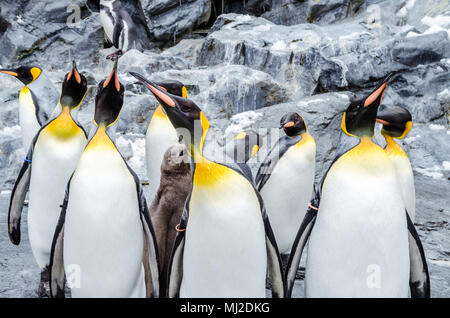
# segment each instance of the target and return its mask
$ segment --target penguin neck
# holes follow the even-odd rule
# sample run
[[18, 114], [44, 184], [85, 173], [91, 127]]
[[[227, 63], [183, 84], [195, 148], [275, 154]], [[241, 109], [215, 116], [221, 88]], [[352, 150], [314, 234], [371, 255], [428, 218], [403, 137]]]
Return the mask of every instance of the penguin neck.
[[164, 111], [162, 106], [159, 104], [157, 108], [156, 108], [154, 112], [153, 117], [159, 118], [167, 120], [169, 120], [168, 117]]
[[86, 151], [97, 150], [110, 150], [117, 151], [117, 149], [114, 143], [107, 132], [107, 128], [105, 124], [101, 123], [97, 128], [97, 129], [94, 135], [91, 139], [89, 143], [86, 147]]
[[58, 138], [65, 140], [75, 136], [76, 135], [81, 132], [80, 128], [72, 118], [70, 108], [67, 106], [63, 106], [60, 114], [53, 120], [49, 123], [46, 129], [48, 131]]
[[383, 134], [387, 144], [385, 148], [385, 152], [389, 155], [387, 156], [406, 156], [406, 154], [402, 147], [396, 143], [396, 142], [393, 137], [387, 134]]
[[190, 171], [193, 171], [193, 183], [194, 187], [208, 187], [221, 184], [229, 174], [229, 169], [222, 165], [208, 159], [204, 157], [200, 151], [194, 151], [193, 156], [193, 169]]

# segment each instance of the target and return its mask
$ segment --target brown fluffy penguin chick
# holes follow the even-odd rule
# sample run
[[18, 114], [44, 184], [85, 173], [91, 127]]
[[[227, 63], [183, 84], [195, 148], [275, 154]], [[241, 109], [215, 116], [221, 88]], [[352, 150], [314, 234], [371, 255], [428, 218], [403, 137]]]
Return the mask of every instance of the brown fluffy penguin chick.
[[161, 171], [160, 186], [149, 209], [156, 236], [160, 263], [160, 296], [163, 297], [167, 294], [165, 288], [167, 281], [167, 271], [175, 239], [177, 234], [176, 227], [179, 223], [183, 210], [186, 198], [190, 192], [192, 187], [192, 179], [190, 171], [190, 159], [184, 144], [175, 144], [166, 150], [161, 166]]

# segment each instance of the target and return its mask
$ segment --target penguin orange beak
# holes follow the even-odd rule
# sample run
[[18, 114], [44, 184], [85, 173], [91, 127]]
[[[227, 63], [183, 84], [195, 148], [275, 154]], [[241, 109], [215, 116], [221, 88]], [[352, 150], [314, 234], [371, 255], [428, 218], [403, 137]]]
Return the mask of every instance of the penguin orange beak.
[[387, 126], [391, 124], [387, 121], [377, 118], [376, 121], [377, 122], [383, 125], [386, 125]]
[[386, 77], [381, 85], [377, 88], [368, 96], [364, 102], [364, 107], [368, 107], [374, 104], [378, 105], [377, 106], [381, 105], [382, 101], [387, 85], [392, 78], [395, 73], [396, 72], [393, 72]]
[[81, 84], [81, 77], [77, 69], [75, 61], [73, 61], [73, 67], [71, 71], [69, 72], [67, 76], [67, 80], [69, 80], [72, 76], [72, 75], [74, 76], [77, 83], [80, 84]]
[[10, 75], [16, 77], [18, 77], [18, 73], [13, 70], [7, 69], [0, 69], [0, 73], [2, 73]]
[[176, 103], [175, 102], [167, 93], [166, 89], [162, 88], [161, 86], [157, 85], [150, 81], [149, 81], [139, 74], [134, 72], [130, 72], [131, 75], [135, 77], [146, 85], [155, 96], [155, 97], [161, 101], [165, 104], [171, 107], [175, 107]]
[[282, 126], [283, 128], [287, 128], [292, 127], [296, 124], [292, 121], [291, 121], [287, 123]]
[[103, 84], [103, 88], [106, 88], [112, 80], [114, 83], [115, 87], [118, 92], [120, 91], [120, 83], [118, 79], [117, 68], [117, 63], [118, 65], [117, 59], [114, 64], [113, 70], [106, 80], [105, 80]]

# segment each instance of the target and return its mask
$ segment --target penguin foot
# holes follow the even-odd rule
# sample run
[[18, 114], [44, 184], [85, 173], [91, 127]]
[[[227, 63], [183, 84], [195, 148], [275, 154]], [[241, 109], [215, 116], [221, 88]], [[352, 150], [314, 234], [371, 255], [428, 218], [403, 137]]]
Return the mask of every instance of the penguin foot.
[[117, 60], [123, 55], [123, 51], [121, 50], [117, 50], [116, 52], [109, 54], [106, 58], [110, 60], [115, 61]]
[[38, 297], [41, 298], [50, 298], [50, 294], [49, 275], [49, 270], [47, 265], [41, 272], [41, 278], [38, 290]]

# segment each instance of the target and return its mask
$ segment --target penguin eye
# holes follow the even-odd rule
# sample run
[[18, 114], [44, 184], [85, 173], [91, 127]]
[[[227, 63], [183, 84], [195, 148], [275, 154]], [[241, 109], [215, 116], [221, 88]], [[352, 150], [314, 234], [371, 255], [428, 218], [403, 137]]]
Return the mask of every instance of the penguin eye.
[[180, 107], [182, 111], [186, 113], [189, 112], [190, 112], [191, 108], [190, 106], [183, 103], [184, 104], [180, 104]]

